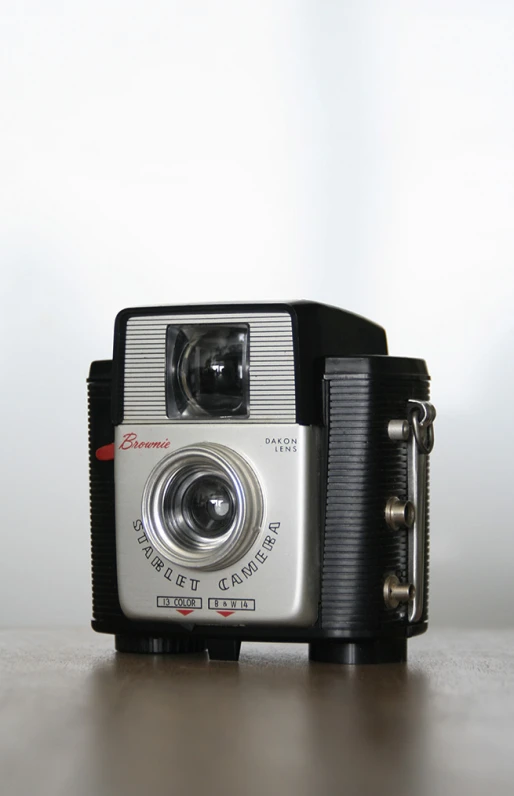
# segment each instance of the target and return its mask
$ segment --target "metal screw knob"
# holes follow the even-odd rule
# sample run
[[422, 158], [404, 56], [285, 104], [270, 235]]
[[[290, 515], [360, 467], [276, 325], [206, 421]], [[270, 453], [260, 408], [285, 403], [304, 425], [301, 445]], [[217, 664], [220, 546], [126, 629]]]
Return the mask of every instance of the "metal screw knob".
[[384, 582], [384, 600], [387, 607], [391, 609], [397, 608], [401, 603], [405, 603], [413, 601], [415, 596], [415, 589], [414, 585], [406, 583], [400, 583], [399, 579], [394, 575], [389, 575]]
[[410, 433], [410, 423], [406, 420], [402, 420], [396, 419], [389, 421], [388, 427], [388, 435], [391, 440], [398, 441], [404, 441], [408, 440]]
[[410, 501], [402, 501], [396, 496], [390, 498], [387, 502], [385, 510], [385, 519], [387, 523], [393, 530], [397, 530], [401, 528], [410, 528], [414, 524], [415, 518], [415, 509], [414, 504]]

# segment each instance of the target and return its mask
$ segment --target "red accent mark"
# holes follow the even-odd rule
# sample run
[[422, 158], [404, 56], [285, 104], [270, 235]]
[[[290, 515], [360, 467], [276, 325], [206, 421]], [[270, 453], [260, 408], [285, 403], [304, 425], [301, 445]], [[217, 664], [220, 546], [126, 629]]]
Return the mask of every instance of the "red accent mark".
[[101, 461], [112, 461], [114, 458], [114, 443], [110, 443], [101, 447], [96, 450], [96, 458]]
[[187, 609], [189, 610], [183, 609], [177, 609], [178, 612], [185, 616], [193, 612], [194, 609]]
[[216, 612], [225, 617], [227, 617], [234, 613], [234, 611], [218, 611]]

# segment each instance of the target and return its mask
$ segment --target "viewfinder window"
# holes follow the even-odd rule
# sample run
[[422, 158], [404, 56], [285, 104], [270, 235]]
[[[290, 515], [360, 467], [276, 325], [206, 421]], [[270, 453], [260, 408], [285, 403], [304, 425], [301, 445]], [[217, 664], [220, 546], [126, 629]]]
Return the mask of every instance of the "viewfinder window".
[[216, 325], [198, 324], [179, 326], [171, 325], [167, 327], [166, 356], [167, 369], [166, 378], [166, 400], [168, 417], [176, 419], [195, 419], [242, 417], [248, 416], [249, 408], [248, 325]]

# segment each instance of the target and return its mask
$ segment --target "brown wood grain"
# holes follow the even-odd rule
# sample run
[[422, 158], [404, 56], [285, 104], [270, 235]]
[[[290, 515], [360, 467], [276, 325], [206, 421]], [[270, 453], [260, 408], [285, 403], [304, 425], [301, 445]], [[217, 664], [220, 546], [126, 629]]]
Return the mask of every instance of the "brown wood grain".
[[4, 796], [111, 796], [115, 794], [296, 794], [300, 796], [323, 794], [384, 794], [396, 796], [455, 794], [514, 795], [514, 632], [431, 632], [411, 643], [409, 664], [353, 667], [309, 663], [304, 645], [245, 644], [239, 664], [210, 662], [204, 657], [154, 657], [114, 654], [111, 639], [89, 631], [18, 631], [0, 630], [0, 793]]

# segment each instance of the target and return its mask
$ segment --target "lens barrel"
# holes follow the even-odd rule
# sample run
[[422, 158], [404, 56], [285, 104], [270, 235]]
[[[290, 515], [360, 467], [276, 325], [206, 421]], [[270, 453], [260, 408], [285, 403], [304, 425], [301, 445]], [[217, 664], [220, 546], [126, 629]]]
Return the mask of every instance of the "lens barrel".
[[212, 474], [208, 471], [200, 471], [194, 466], [178, 486], [172, 486], [165, 497], [166, 511], [176, 515], [182, 515], [189, 532], [197, 537], [214, 539], [222, 535], [231, 527], [235, 514], [235, 495], [228, 482], [222, 476]]
[[232, 449], [212, 442], [179, 449], [160, 461], [151, 473], [143, 490], [142, 517], [146, 533], [157, 550], [178, 565], [190, 568], [209, 570], [221, 569], [239, 559], [250, 547], [260, 529], [263, 512], [262, 493], [256, 476], [249, 464]]

